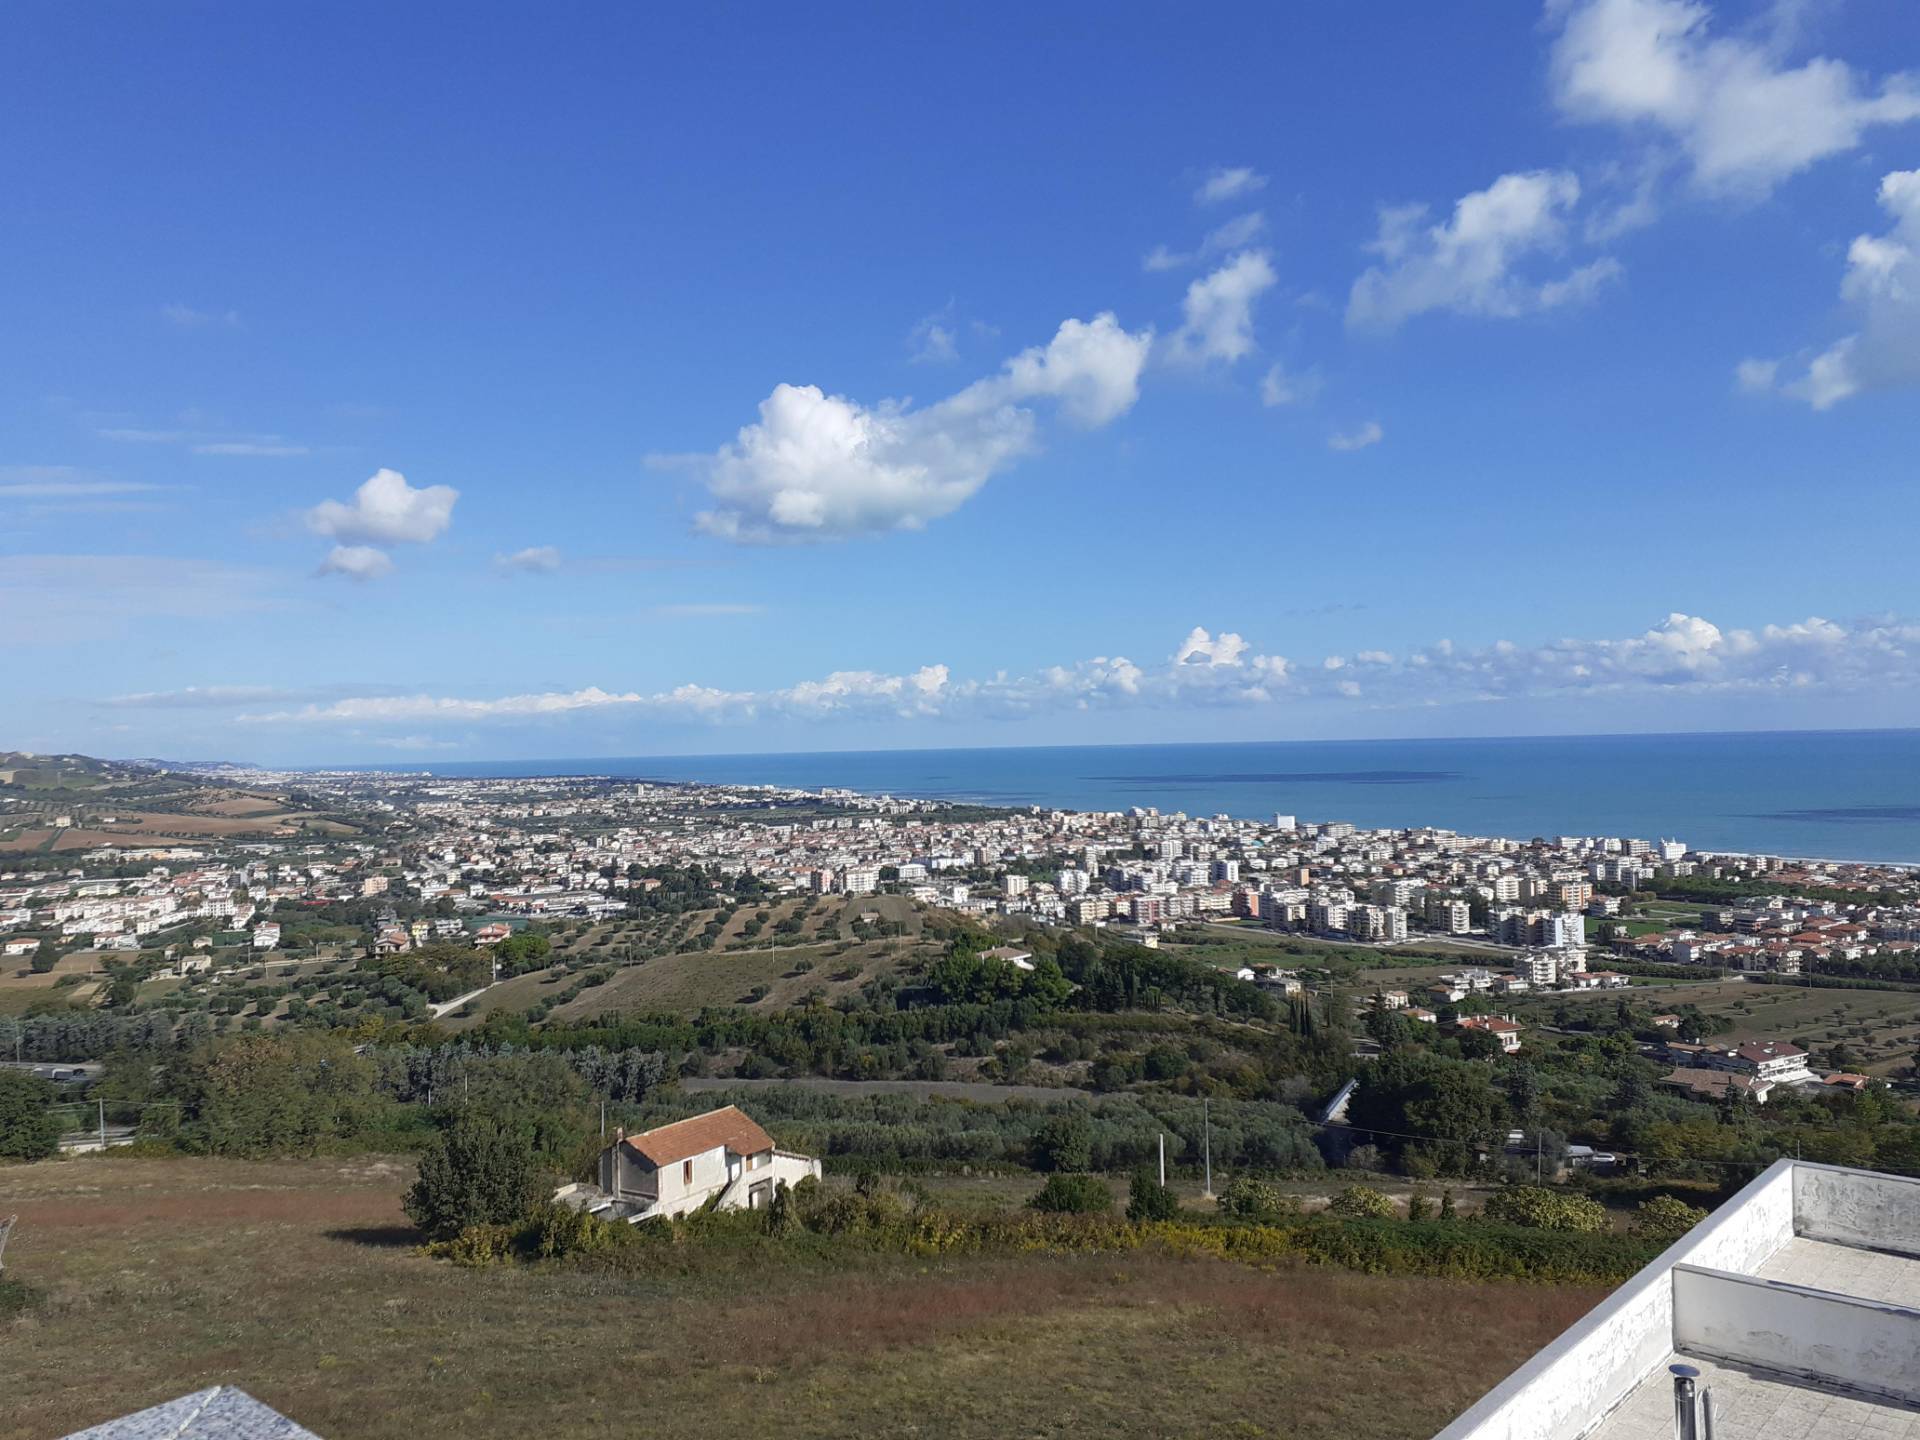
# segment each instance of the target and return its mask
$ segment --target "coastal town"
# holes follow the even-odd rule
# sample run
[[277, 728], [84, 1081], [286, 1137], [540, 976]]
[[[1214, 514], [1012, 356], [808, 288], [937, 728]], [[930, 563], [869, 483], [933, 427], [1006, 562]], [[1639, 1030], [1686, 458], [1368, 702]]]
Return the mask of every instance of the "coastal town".
[[[68, 843], [106, 835], [118, 819], [100, 798], [54, 803], [26, 791], [0, 799], [0, 824], [35, 847], [11, 851], [0, 870], [0, 954], [16, 982], [45, 985], [45, 1002], [98, 1001], [118, 979], [121, 995], [183, 995], [346, 957], [397, 957], [434, 945], [488, 952], [520, 933], [615, 923], [645, 911], [659, 888], [684, 872], [764, 905], [797, 898], [848, 905], [854, 920], [880, 925], [879, 903], [976, 922], [1015, 940], [1029, 927], [1096, 933], [1149, 948], [1254, 932], [1376, 954], [1383, 965], [1407, 947], [1442, 945], [1457, 964], [1348, 998], [1356, 1005], [1483, 1035], [1515, 1054], [1544, 997], [1620, 990], [1684, 974], [1764, 980], [1920, 975], [1920, 875], [1908, 867], [1699, 852], [1676, 839], [1617, 836], [1474, 837], [1439, 828], [1377, 830], [1283, 815], [1251, 819], [1133, 809], [1095, 814], [1040, 808], [992, 809], [845, 790], [639, 782], [606, 778], [453, 778], [415, 773], [222, 771], [200, 778], [244, 796], [297, 796], [318, 812], [353, 818], [351, 834]], [[1670, 1081], [1713, 1095], [1735, 1081], [1759, 1101], [1773, 1084], [1826, 1078], [1688, 1036], [1672, 1036]], [[1231, 974], [1285, 999], [1315, 990], [1313, 967], [1265, 959], [1230, 963]], [[493, 968], [452, 1001], [467, 1002], [504, 978]], [[1025, 951], [1010, 943], [994, 953], [1026, 965]], [[299, 1004], [255, 1013], [283, 1023]], [[317, 939], [311, 918], [322, 913], [336, 922]]]

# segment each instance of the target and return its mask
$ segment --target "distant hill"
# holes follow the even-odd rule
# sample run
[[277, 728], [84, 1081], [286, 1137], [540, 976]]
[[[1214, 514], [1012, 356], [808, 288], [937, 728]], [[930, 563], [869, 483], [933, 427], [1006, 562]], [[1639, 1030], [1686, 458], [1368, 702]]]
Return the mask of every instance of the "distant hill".
[[64, 851], [116, 844], [209, 844], [233, 838], [281, 838], [304, 833], [320, 838], [356, 834], [362, 829], [360, 816], [315, 808], [306, 797], [277, 788], [243, 783], [244, 768], [225, 761], [192, 763], [151, 760], [111, 760], [77, 754], [43, 755], [26, 752], [0, 752], [0, 829], [0, 852]]

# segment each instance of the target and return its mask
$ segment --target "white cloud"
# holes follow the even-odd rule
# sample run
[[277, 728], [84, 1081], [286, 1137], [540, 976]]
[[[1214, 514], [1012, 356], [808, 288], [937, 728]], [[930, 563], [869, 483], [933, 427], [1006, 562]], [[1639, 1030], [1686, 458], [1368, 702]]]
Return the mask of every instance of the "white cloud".
[[313, 452], [309, 445], [290, 441], [279, 434], [252, 434], [190, 428], [146, 428], [120, 425], [106, 427], [96, 431], [100, 438], [118, 443], [142, 445], [182, 445], [196, 455], [256, 458], [286, 458], [304, 456]]
[[428, 543], [447, 530], [459, 492], [445, 484], [415, 488], [397, 471], [383, 468], [358, 487], [351, 503], [328, 500], [307, 512], [307, 524], [315, 533], [342, 541], [365, 541], [383, 543]]
[[241, 324], [241, 317], [237, 311], [230, 309], [223, 311], [201, 310], [178, 301], [161, 306], [160, 315], [170, 323], [182, 329], [194, 329], [216, 326], [238, 328]]
[[1369, 247], [1382, 261], [1356, 279], [1349, 298], [1347, 321], [1352, 328], [1386, 330], [1425, 312], [1443, 310], [1471, 315], [1507, 318], [1586, 301], [1621, 271], [1616, 261], [1604, 257], [1554, 279], [1533, 281], [1514, 272], [1521, 259], [1562, 250], [1569, 217], [1580, 199], [1580, 181], [1566, 170], [1504, 174], [1486, 189], [1461, 197], [1447, 221], [1427, 226], [1428, 207], [1419, 204], [1382, 208], [1377, 238]]
[[1164, 245], [1156, 246], [1142, 261], [1143, 270], [1157, 272], [1178, 269], [1214, 256], [1244, 249], [1262, 236], [1267, 228], [1266, 215], [1259, 211], [1253, 211], [1235, 217], [1219, 225], [1205, 236], [1197, 249], [1189, 252], [1174, 252]]
[[215, 441], [192, 444], [191, 453], [202, 455], [259, 458], [281, 458], [303, 456], [311, 453], [309, 446], [273, 440], [250, 440], [246, 441]]
[[1769, 38], [1710, 34], [1714, 12], [1695, 0], [1550, 0], [1547, 13], [1561, 23], [1550, 61], [1554, 99], [1563, 113], [1574, 119], [1638, 127], [1675, 142], [1688, 157], [1696, 184], [1707, 190], [1758, 194], [1823, 158], [1855, 149], [1870, 128], [1920, 118], [1920, 88], [1911, 75], [1895, 75], [1876, 85], [1839, 60], [1821, 57], [1790, 67], [1780, 54], [1785, 33]]
[[1183, 302], [1183, 324], [1168, 340], [1168, 357], [1179, 363], [1197, 364], [1216, 359], [1231, 364], [1254, 350], [1252, 310], [1259, 297], [1275, 285], [1277, 278], [1266, 251], [1252, 250], [1235, 256], [1213, 272], [1190, 283]]
[[1195, 626], [1173, 657], [1175, 665], [1202, 664], [1210, 666], [1237, 665], [1248, 648], [1247, 642], [1237, 633], [1222, 632], [1216, 640], [1205, 628]]
[[752, 543], [818, 540], [918, 529], [952, 512], [1036, 443], [1037, 419], [1024, 402], [1051, 398], [1070, 421], [1091, 428], [1106, 424], [1132, 408], [1152, 332], [1128, 333], [1109, 312], [1088, 321], [1067, 319], [1045, 347], [1034, 346], [1009, 359], [999, 373], [976, 382], [944, 400], [918, 409], [898, 400], [870, 406], [808, 386], [780, 384], [760, 406], [760, 420], [741, 429], [735, 440], [708, 457], [656, 457], [654, 463], [689, 465], [703, 478], [717, 505], [695, 517], [700, 529], [723, 538]]
[[112, 497], [155, 492], [166, 488], [152, 483], [97, 479], [76, 468], [64, 466], [0, 466], [0, 500], [55, 500]]
[[1735, 368], [1738, 381], [1746, 389], [1778, 388], [1822, 411], [1864, 390], [1920, 385], [1920, 169], [1887, 174], [1879, 184], [1878, 201], [1894, 222], [1884, 235], [1858, 235], [1849, 247], [1847, 269], [1839, 292], [1859, 327], [1810, 360], [1803, 373], [1790, 381], [1778, 382], [1780, 362], [1748, 359]]
[[1280, 363], [1274, 363], [1262, 379], [1260, 390], [1262, 404], [1268, 407], [1281, 407], [1312, 402], [1322, 387], [1322, 378], [1316, 371], [1290, 372]]
[[1337, 432], [1329, 437], [1327, 443], [1329, 448], [1339, 452], [1351, 452], [1365, 449], [1381, 442], [1384, 438], [1384, 429], [1378, 421], [1369, 421], [1356, 429], [1346, 432]]
[[953, 305], [950, 301], [945, 307], [919, 320], [908, 333], [909, 361], [916, 364], [948, 364], [959, 359]]
[[[1621, 639], [1566, 639], [1531, 646], [1502, 640], [1476, 649], [1442, 641], [1399, 657], [1385, 650], [1364, 650], [1298, 667], [1282, 656], [1259, 653], [1239, 633], [1194, 627], [1170, 655], [1148, 664], [1109, 654], [1020, 674], [961, 679], [937, 663], [902, 674], [850, 669], [772, 690], [732, 691], [692, 683], [651, 691], [587, 688], [489, 697], [361, 694], [277, 710], [246, 710], [234, 718], [250, 724], [321, 727], [394, 726], [415, 734], [437, 722], [532, 722], [586, 712], [629, 711], [650, 721], [724, 723], [755, 719], [825, 720], [838, 717], [999, 718], [1100, 708], [1340, 704], [1363, 698], [1373, 708], [1404, 708], [1569, 696], [1684, 694], [1759, 696], [1808, 690], [1875, 693], [1920, 684], [1920, 624], [1885, 618], [1845, 624], [1819, 618], [1747, 631], [1677, 612], [1640, 634]], [[237, 693], [225, 704], [238, 710], [247, 702]]]
[[321, 576], [340, 575], [358, 581], [367, 581], [385, 577], [393, 571], [394, 564], [390, 556], [380, 549], [366, 545], [336, 545], [326, 556], [316, 573]]
[[215, 709], [267, 703], [294, 703], [342, 693], [339, 687], [317, 687], [296, 689], [266, 685], [224, 685], [186, 686], [176, 690], [127, 693], [106, 698], [99, 703], [116, 708], [149, 709]]
[[1259, 191], [1267, 185], [1267, 177], [1248, 167], [1215, 167], [1196, 190], [1194, 198], [1197, 204], [1208, 205], [1242, 197]]
[[509, 573], [554, 573], [561, 569], [562, 561], [558, 548], [551, 545], [529, 546], [513, 553], [496, 555], [494, 561], [496, 568]]

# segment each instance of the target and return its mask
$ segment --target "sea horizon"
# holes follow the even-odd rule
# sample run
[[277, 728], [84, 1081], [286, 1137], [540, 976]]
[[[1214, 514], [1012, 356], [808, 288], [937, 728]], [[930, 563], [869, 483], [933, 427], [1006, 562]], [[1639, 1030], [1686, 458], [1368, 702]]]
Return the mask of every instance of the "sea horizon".
[[421, 773], [452, 778], [524, 778], [590, 775], [687, 783], [758, 784], [1012, 807], [1034, 805], [1075, 810], [1146, 808], [1244, 819], [1290, 813], [1307, 822], [1345, 820], [1370, 828], [1430, 827], [1519, 839], [1562, 834], [1678, 838], [1699, 849], [1794, 858], [1920, 864], [1920, 728], [1850, 730], [1763, 730], [1418, 739], [1207, 741], [1130, 744], [939, 747], [492, 760], [287, 767], [308, 770]]

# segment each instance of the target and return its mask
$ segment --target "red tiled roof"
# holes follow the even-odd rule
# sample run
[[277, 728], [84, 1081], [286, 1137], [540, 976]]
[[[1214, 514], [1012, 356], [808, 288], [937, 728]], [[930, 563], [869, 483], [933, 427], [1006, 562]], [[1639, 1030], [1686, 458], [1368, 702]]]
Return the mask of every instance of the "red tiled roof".
[[651, 1166], [657, 1168], [690, 1158], [721, 1146], [740, 1155], [760, 1153], [774, 1148], [774, 1142], [761, 1127], [736, 1106], [723, 1108], [628, 1137], [624, 1143]]

